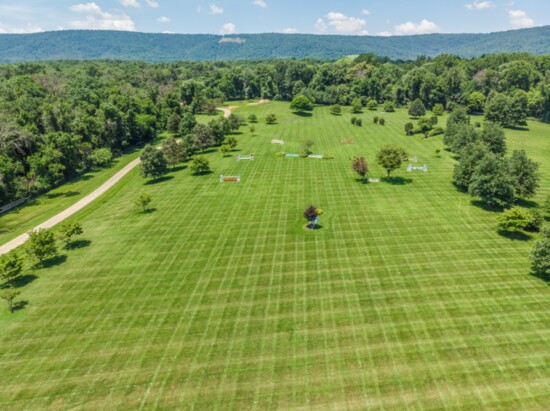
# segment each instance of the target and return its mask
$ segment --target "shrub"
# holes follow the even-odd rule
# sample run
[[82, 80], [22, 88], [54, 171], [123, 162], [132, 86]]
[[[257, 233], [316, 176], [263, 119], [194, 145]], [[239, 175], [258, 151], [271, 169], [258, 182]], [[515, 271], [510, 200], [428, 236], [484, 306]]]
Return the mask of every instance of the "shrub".
[[404, 125], [406, 135], [411, 135], [413, 134], [414, 124], [411, 122], [409, 122]]
[[502, 231], [513, 232], [524, 230], [533, 223], [532, 217], [529, 211], [520, 207], [516, 206], [507, 210], [499, 216], [497, 217], [498, 225], [498, 229]]
[[336, 105], [331, 106], [330, 111], [330, 113], [334, 115], [338, 115], [341, 114], [342, 110], [340, 105], [338, 104], [334, 104]]
[[427, 134], [431, 137], [444, 134], [445, 130], [440, 126], [437, 126], [435, 127]]
[[190, 168], [193, 173], [197, 175], [204, 174], [210, 171], [209, 161], [203, 156], [194, 157], [191, 163]]
[[372, 99], [368, 101], [366, 106], [368, 110], [377, 110], [378, 104], [378, 102], [374, 99]]
[[378, 116], [374, 116], [373, 118], [373, 122], [374, 124], [378, 124], [379, 118]]
[[384, 111], [387, 112], [394, 112], [395, 110], [395, 106], [393, 102], [391, 101], [386, 101], [384, 104]]
[[355, 126], [361, 127], [362, 125], [362, 119], [357, 119], [355, 124], [357, 125]]
[[248, 117], [248, 121], [252, 123], [256, 123], [257, 121], [257, 116], [254, 114], [250, 114]]
[[434, 115], [439, 116], [443, 115], [444, 109], [443, 105], [439, 103], [438, 103], [434, 105], [432, 111]]
[[380, 117], [378, 121], [378, 124], [382, 126], [386, 125], [385, 124], [385, 119], [381, 117]]
[[272, 124], [276, 123], [277, 119], [276, 115], [274, 114], [268, 114], [265, 119], [267, 124]]
[[356, 117], [352, 117], [351, 120], [351, 124], [354, 125], [356, 124], [357, 120], [357, 118]]

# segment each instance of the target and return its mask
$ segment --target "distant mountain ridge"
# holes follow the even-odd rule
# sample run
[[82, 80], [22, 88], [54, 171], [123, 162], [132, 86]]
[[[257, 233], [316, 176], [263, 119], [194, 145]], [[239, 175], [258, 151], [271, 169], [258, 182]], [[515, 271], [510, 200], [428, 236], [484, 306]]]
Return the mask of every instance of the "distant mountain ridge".
[[288, 58], [311, 58], [335, 60], [347, 55], [370, 53], [394, 59], [414, 59], [422, 54], [431, 57], [446, 53], [469, 57], [505, 52], [526, 52], [534, 54], [550, 54], [550, 26], [484, 34], [436, 34], [386, 37], [295, 34], [243, 34], [228, 36], [201, 34], [161, 34], [114, 31], [59, 31], [28, 34], [0, 34], [0, 62], [21, 62], [68, 59], [87, 60], [99, 59], [138, 60], [152, 62], [160, 62], [184, 60], [202, 61], [223, 60], [250, 60]]

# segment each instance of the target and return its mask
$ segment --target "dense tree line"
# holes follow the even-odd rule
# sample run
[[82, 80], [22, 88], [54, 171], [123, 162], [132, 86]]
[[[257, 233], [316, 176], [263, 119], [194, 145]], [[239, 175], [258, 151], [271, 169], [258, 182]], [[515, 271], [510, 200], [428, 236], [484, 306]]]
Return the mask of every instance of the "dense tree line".
[[490, 120], [509, 127], [524, 124], [526, 117], [550, 119], [550, 56], [535, 56], [524, 54], [491, 55], [470, 60], [444, 54], [434, 59], [419, 58], [415, 61], [392, 61], [367, 54], [352, 60], [333, 62], [313, 60], [285, 60], [254, 62], [188, 62], [152, 64], [133, 62], [59, 62], [0, 65], [0, 204], [53, 186], [87, 169], [109, 163], [110, 159], [128, 147], [151, 142], [162, 132], [167, 131], [181, 139], [186, 150], [185, 156], [223, 142], [226, 135], [238, 126], [239, 120], [215, 121], [206, 126], [198, 125], [194, 116], [198, 113], [212, 110], [224, 100], [268, 98], [289, 101], [300, 95], [299, 101], [332, 105], [335, 111], [344, 104], [373, 109], [382, 104], [386, 111], [411, 104], [439, 111], [465, 105], [473, 113], [486, 113]]

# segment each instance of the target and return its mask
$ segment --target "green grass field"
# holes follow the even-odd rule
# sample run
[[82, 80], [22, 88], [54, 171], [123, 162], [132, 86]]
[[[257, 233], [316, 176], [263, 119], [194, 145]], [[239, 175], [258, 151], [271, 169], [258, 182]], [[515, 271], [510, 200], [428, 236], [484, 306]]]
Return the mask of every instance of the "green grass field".
[[[78, 215], [90, 244], [66, 254], [67, 260], [46, 269], [27, 271], [39, 277], [23, 288], [21, 298], [29, 304], [11, 316], [3, 306], [0, 312], [0, 404], [2, 409], [156, 409], [215, 410], [480, 409], [541, 410], [550, 408], [550, 304], [548, 284], [530, 275], [528, 255], [534, 239], [519, 242], [496, 234], [496, 213], [481, 209], [468, 195], [457, 192], [450, 182], [454, 159], [445, 150], [438, 159], [434, 148], [443, 148], [440, 138], [404, 137], [403, 124], [409, 119], [403, 112], [384, 114], [386, 127], [372, 125], [373, 113], [363, 113], [363, 128], [350, 125], [350, 115], [331, 116], [326, 108], [316, 108], [313, 117], [294, 116], [282, 102], [252, 107], [240, 102], [242, 114], [256, 113], [261, 120], [269, 111], [278, 114], [278, 125], [268, 126], [259, 121], [253, 137], [245, 126], [239, 136], [241, 154], [255, 153], [256, 161], [238, 161], [215, 152], [208, 154], [214, 173], [195, 177], [185, 168], [156, 184], [146, 184], [135, 169], [123, 182]], [[374, 160], [377, 149], [387, 143], [399, 143], [429, 167], [429, 173], [397, 171], [395, 183], [361, 184], [351, 170], [350, 159], [357, 154], [368, 157], [371, 178], [385, 176]], [[550, 126], [533, 123], [530, 131], [507, 131], [509, 148], [525, 148], [532, 157], [543, 163], [541, 196], [549, 192], [550, 177]], [[303, 139], [314, 140], [313, 152], [334, 155], [334, 160], [275, 157], [282, 147], [270, 144], [271, 137], [287, 140], [283, 151], [300, 153]], [[303, 210], [311, 203], [323, 209], [322, 230], [304, 231]], [[140, 214], [131, 201], [144, 190], [153, 194], [152, 213]], [[219, 184], [219, 175], [240, 175], [243, 182]], [[341, 138], [354, 138], [354, 145], [340, 145]]]

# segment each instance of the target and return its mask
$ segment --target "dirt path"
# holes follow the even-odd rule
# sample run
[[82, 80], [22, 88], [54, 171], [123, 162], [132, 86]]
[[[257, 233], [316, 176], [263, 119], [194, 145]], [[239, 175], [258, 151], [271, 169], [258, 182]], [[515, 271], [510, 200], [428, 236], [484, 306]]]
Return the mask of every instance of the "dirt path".
[[[89, 195], [83, 198], [76, 203], [33, 229], [34, 230], [42, 228], [51, 228], [74, 214], [92, 202], [103, 194], [120, 181], [123, 177], [140, 164], [140, 160], [138, 157], [118, 172], [112, 177]], [[6, 243], [0, 246], [0, 255], [3, 255], [20, 246], [28, 239], [28, 234], [25, 233]], [[231, 115], [231, 110], [227, 108], [217, 108], [217, 110], [223, 111], [225, 119]]]
[[229, 118], [230, 117], [232, 113], [230, 109], [229, 108], [225, 108], [219, 107], [215, 109], [221, 111], [224, 113], [224, 117], [227, 118]]
[[[43, 223], [33, 229], [50, 228], [61, 222], [74, 214], [99, 197], [120, 181], [123, 177], [140, 164], [140, 159], [137, 158], [123, 168], [98, 188], [88, 195], [80, 200], [76, 203]], [[0, 256], [12, 250], [21, 245], [28, 239], [28, 235], [25, 233], [6, 243], [0, 247]]]

